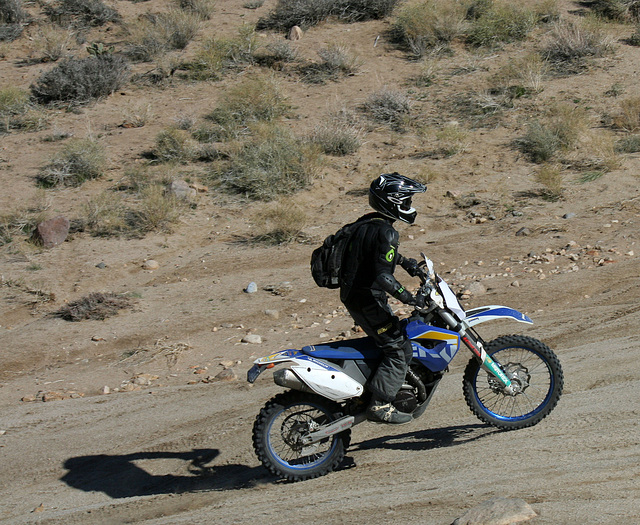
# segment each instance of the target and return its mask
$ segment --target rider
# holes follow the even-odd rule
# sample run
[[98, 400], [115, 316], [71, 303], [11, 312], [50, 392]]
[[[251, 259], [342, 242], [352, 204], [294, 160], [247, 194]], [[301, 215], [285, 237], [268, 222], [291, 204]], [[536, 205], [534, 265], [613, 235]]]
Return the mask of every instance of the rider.
[[380, 175], [370, 185], [369, 202], [375, 212], [360, 217], [357, 222], [364, 222], [355, 230], [344, 256], [340, 287], [340, 298], [354, 320], [383, 352], [384, 356], [369, 386], [373, 396], [367, 411], [367, 418], [372, 421], [396, 424], [406, 423], [412, 420], [412, 416], [397, 410], [392, 404], [404, 381], [409, 361], [412, 357], [412, 346], [400, 326], [398, 317], [394, 315], [387, 301], [387, 293], [406, 304], [424, 306], [424, 299], [413, 295], [394, 278], [393, 274], [397, 263], [412, 276], [416, 276], [417, 260], [404, 257], [398, 253], [399, 235], [393, 225], [396, 219], [412, 225], [418, 212], [411, 206], [412, 195], [426, 191], [426, 186], [398, 173]]

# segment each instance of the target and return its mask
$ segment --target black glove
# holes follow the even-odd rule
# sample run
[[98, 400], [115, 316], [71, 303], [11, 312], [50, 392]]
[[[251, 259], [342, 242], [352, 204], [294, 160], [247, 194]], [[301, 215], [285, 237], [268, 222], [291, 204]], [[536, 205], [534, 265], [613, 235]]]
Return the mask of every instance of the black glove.
[[418, 267], [418, 263], [415, 259], [411, 258], [405, 258], [404, 256], [400, 262], [401, 267], [411, 276], [414, 277], [418, 275], [419, 268]]
[[419, 293], [414, 296], [411, 299], [407, 304], [409, 304], [418, 308], [425, 308], [426, 304], [426, 297]]

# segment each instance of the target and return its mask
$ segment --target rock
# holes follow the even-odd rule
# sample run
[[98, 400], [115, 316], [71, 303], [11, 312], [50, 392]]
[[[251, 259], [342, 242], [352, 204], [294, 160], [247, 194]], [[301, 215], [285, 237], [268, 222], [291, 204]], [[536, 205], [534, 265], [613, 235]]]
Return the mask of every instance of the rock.
[[208, 378], [210, 382], [213, 380], [216, 381], [234, 381], [238, 379], [237, 375], [232, 368], [227, 368], [218, 373], [217, 375], [212, 378]]
[[275, 295], [285, 296], [289, 294], [293, 289], [293, 287], [290, 282], [283, 282], [276, 284], [270, 285], [266, 285], [263, 289], [270, 292]]
[[257, 284], [254, 282], [250, 282], [244, 290], [245, 293], [256, 293], [257, 291]]
[[35, 513], [39, 513], [44, 512], [45, 508], [44, 504], [42, 502], [38, 507], [34, 508], [32, 512]]
[[145, 261], [144, 262], [142, 266], [145, 270], [151, 270], [151, 271], [155, 270], [159, 268], [159, 263], [154, 260], [150, 259]]
[[293, 26], [290, 30], [288, 35], [288, 39], [292, 41], [296, 41], [301, 39], [303, 35], [303, 32], [299, 26]]
[[487, 291], [484, 285], [480, 282], [475, 281], [469, 284], [468, 288], [467, 288], [469, 293], [475, 296], [484, 295]]
[[192, 188], [198, 193], [204, 193], [208, 192], [209, 188], [208, 187], [198, 183], [194, 182], [193, 182], [188, 185]]
[[231, 368], [235, 363], [235, 362], [231, 360], [224, 360], [219, 363], [224, 369]]
[[262, 342], [261, 336], [257, 334], [248, 334], [242, 338], [241, 342], [245, 343], [254, 344], [261, 344]]
[[512, 287], [520, 287], [520, 285], [519, 281], [515, 280], [517, 281], [513, 281], [511, 284]]
[[451, 525], [509, 525], [527, 521], [537, 516], [535, 512], [524, 500], [515, 498], [505, 498], [497, 497], [486, 501], [468, 511], [462, 516], [455, 520]]
[[170, 183], [166, 188], [166, 193], [175, 197], [176, 199], [189, 201], [194, 200], [198, 192], [185, 181], [183, 180], [175, 180]]
[[136, 385], [147, 386], [151, 385], [152, 381], [159, 379], [159, 376], [145, 373], [135, 375], [132, 379], [132, 383]]
[[42, 395], [42, 401], [45, 402], [57, 401], [62, 400], [69, 399], [70, 396], [60, 392], [44, 392]]
[[564, 219], [571, 219], [576, 217], [576, 213], [572, 212], [567, 212], [569, 213], [565, 213], [562, 217]]
[[109, 386], [105, 385], [101, 390], [101, 394], [103, 395], [107, 395], [111, 393], [111, 390]]
[[34, 402], [36, 401], [36, 397], [34, 396], [25, 396], [21, 398], [22, 403], [23, 402]]
[[472, 207], [481, 203], [480, 199], [476, 197], [474, 193], [470, 193], [472, 194], [464, 195], [454, 200], [454, 204], [458, 207], [463, 209]]
[[532, 233], [531, 232], [528, 228], [524, 227], [517, 231], [515, 235], [518, 236], [528, 236]]
[[40, 244], [45, 248], [51, 248], [65, 241], [69, 232], [70, 222], [65, 216], [58, 216], [56, 217], [39, 223], [33, 233], [32, 238], [36, 243]]
[[106, 267], [106, 264], [103, 262], [99, 262], [101, 263], [96, 264], [96, 268], [103, 269], [107, 268]]
[[280, 318], [280, 313], [278, 310], [268, 309], [264, 311], [264, 313], [265, 315], [270, 318], [276, 320]]

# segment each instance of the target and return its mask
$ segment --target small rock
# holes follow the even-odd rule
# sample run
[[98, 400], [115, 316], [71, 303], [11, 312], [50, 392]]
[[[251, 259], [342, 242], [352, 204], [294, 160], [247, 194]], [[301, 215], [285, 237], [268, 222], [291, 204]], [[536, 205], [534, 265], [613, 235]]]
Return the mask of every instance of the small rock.
[[96, 336], [92, 336], [91, 341], [97, 342], [101, 341], [105, 341], [105, 339], [104, 337]]
[[103, 262], [99, 262], [101, 263], [96, 264], [96, 268], [102, 269], [106, 268], [107, 265]]
[[303, 35], [303, 32], [299, 26], [293, 26], [290, 30], [288, 35], [288, 39], [292, 41], [296, 41], [301, 39]]
[[46, 248], [51, 248], [62, 243], [66, 240], [70, 226], [70, 222], [65, 216], [58, 216], [56, 217], [39, 223], [33, 233], [32, 238], [36, 243], [40, 244]]
[[36, 401], [36, 397], [34, 396], [25, 396], [20, 400], [23, 402], [34, 402]]
[[250, 282], [244, 290], [245, 293], [256, 293], [258, 288], [257, 289], [257, 284], [254, 282]]
[[203, 374], [207, 372], [208, 368], [206, 367], [198, 367], [194, 370], [194, 374]]
[[238, 378], [236, 374], [233, 369], [229, 368], [223, 370], [216, 375], [212, 378], [208, 378], [210, 382], [212, 380], [219, 381], [234, 381]]
[[513, 287], [520, 287], [520, 285], [519, 281], [515, 280], [517, 281], [512, 282], [511, 285]]
[[266, 291], [268, 291], [275, 295], [284, 296], [289, 294], [293, 289], [293, 287], [290, 282], [283, 282], [273, 285], [268, 285], [263, 288]]
[[3, 435], [7, 434], [6, 433], [6, 431], [4, 430], [0, 430], [0, 436]]
[[64, 400], [69, 398], [69, 396], [63, 393], [59, 392], [45, 392], [42, 396], [42, 401], [45, 402]]
[[576, 217], [576, 213], [572, 212], [567, 212], [569, 213], [565, 213], [562, 217], [564, 219], [571, 219]]
[[265, 315], [270, 318], [276, 320], [280, 318], [280, 313], [278, 310], [268, 309], [264, 311], [264, 313]]
[[159, 263], [154, 260], [150, 259], [145, 261], [144, 262], [142, 266], [145, 270], [155, 270], [159, 268]]
[[193, 182], [188, 185], [199, 193], [204, 193], [208, 192], [209, 188], [208, 187], [198, 183], [194, 182]]
[[462, 516], [456, 519], [452, 525], [509, 525], [527, 521], [537, 516], [535, 512], [524, 500], [515, 498], [503, 498], [497, 497], [484, 502], [468, 511]]
[[132, 382], [133, 384], [143, 386], [147, 386], [151, 385], [151, 382], [159, 379], [159, 376], [150, 374], [142, 373], [137, 375], [133, 377]]
[[45, 509], [44, 504], [43, 505], [42, 503], [31, 512], [35, 513], [39, 513], [44, 512]]
[[477, 282], [474, 282], [470, 283], [467, 289], [470, 294], [475, 296], [484, 295], [487, 291], [484, 285], [480, 282], [475, 281]]
[[248, 334], [242, 338], [241, 342], [245, 343], [254, 344], [261, 344], [262, 342], [261, 336], [257, 334]]
[[515, 235], [518, 236], [528, 236], [532, 233], [531, 232], [528, 228], [524, 227], [517, 231]]
[[219, 363], [220, 365], [221, 366], [226, 369], [227, 368], [231, 368], [235, 363], [234, 361], [228, 360], [224, 360]]
[[186, 181], [182, 180], [175, 180], [170, 183], [166, 188], [166, 193], [173, 196], [177, 199], [190, 201], [195, 199], [197, 193], [196, 189], [192, 188]]
[[101, 390], [101, 394], [103, 395], [107, 395], [111, 393], [111, 390], [109, 386], [105, 385]]

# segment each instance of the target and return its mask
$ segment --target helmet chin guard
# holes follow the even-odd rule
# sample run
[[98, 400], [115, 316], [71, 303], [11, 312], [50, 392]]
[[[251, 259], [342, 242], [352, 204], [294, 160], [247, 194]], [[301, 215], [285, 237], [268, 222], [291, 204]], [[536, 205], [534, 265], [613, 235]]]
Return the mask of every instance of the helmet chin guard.
[[372, 208], [383, 215], [393, 220], [400, 220], [409, 224], [413, 224], [415, 220], [417, 213], [416, 209], [411, 206], [412, 196], [417, 193], [423, 193], [427, 189], [426, 185], [394, 172], [394, 173], [381, 175], [371, 183], [369, 194], [369, 202]]

